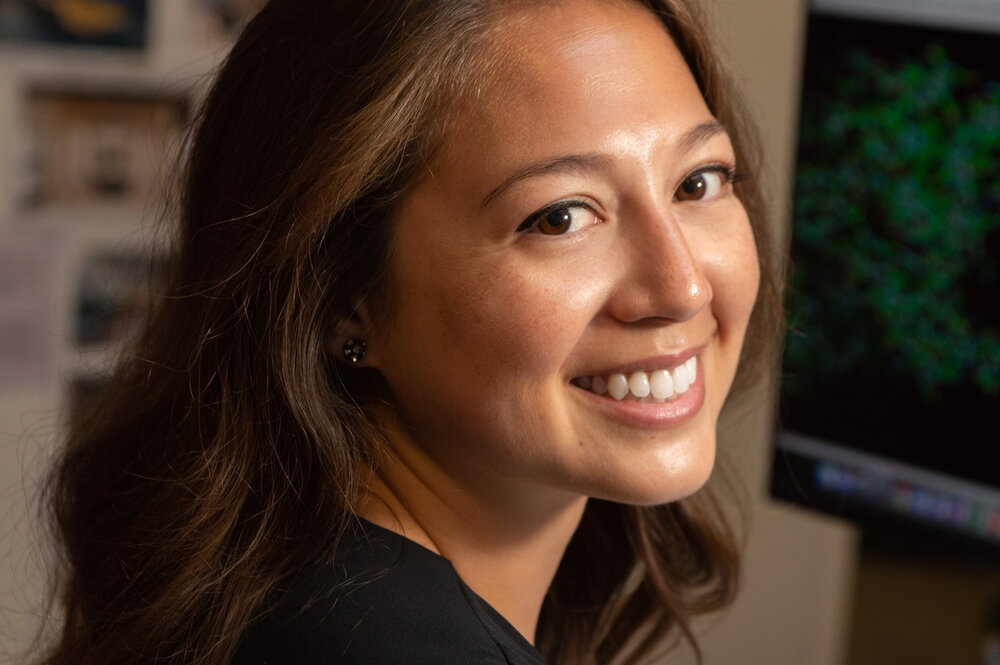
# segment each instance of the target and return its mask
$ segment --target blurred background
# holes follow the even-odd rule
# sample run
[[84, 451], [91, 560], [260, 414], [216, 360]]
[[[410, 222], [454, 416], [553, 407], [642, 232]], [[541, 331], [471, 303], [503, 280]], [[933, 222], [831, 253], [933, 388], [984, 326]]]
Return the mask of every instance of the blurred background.
[[[793, 248], [780, 420], [775, 424], [766, 390], [726, 421], [722, 439], [746, 485], [753, 518], [748, 533], [745, 588], [731, 611], [699, 622], [706, 663], [759, 663], [771, 665], [1000, 664], [1000, 218], [1000, 0], [706, 0], [723, 48], [761, 128], [767, 159], [762, 178], [773, 211], [775, 240]], [[171, 215], [163, 202], [185, 129], [226, 50], [261, 0], [0, 0], [0, 658], [19, 662], [40, 627], [48, 553], [37, 504], [46, 466], [63, 431], [102, 383], [113, 356], [138, 324], [157, 282]], [[663, 662], [693, 663], [693, 655], [678, 649]]]

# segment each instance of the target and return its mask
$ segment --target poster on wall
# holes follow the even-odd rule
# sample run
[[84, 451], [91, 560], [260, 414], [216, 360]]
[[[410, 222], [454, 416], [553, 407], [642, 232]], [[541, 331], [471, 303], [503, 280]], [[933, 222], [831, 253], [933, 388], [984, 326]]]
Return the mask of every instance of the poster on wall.
[[163, 261], [141, 252], [108, 251], [95, 252], [85, 257], [78, 276], [75, 313], [76, 343], [81, 346], [129, 342], [141, 326], [151, 306], [156, 289], [162, 284]]
[[110, 47], [141, 48], [146, 45], [148, 0], [0, 0], [0, 41]]
[[197, 13], [204, 27], [204, 31], [211, 39], [227, 39], [235, 36], [262, 6], [266, 0], [192, 0]]
[[130, 96], [92, 92], [31, 91], [28, 99], [27, 118], [32, 138], [30, 165], [32, 172], [26, 198], [27, 205], [115, 203], [142, 205], [157, 203], [165, 185], [165, 176], [172, 172], [187, 117], [187, 100], [180, 97]]

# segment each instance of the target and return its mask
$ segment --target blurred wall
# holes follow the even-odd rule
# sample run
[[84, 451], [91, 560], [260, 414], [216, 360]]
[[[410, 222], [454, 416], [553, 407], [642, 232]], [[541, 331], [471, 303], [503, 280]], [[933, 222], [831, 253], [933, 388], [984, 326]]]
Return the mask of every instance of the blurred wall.
[[[838, 665], [846, 659], [845, 637], [856, 553], [856, 533], [845, 524], [767, 500], [766, 481], [770, 458], [770, 424], [763, 393], [757, 408], [746, 409], [739, 422], [731, 423], [724, 441], [735, 450], [736, 463], [752, 496], [753, 523], [748, 544], [744, 590], [732, 610], [698, 623], [707, 664], [762, 663], [769, 665]], [[41, 537], [30, 505], [59, 427], [64, 387], [56, 375], [36, 386], [14, 390], [0, 386], [0, 660], [24, 651], [37, 626], [44, 581]], [[782, 242], [787, 222], [788, 193], [794, 144], [798, 78], [804, 11], [801, 0], [707, 0], [727, 56], [749, 99], [749, 112], [760, 122], [768, 160], [764, 179], [777, 222], [776, 233]], [[160, 81], [165, 87], [195, 86], [223, 54], [217, 44], [207, 42], [189, 29], [189, 2], [153, 0], [151, 43], [144, 56], [77, 57], [0, 45], [0, 145], [9, 146], [20, 140], [19, 98], [27, 81], [56, 77], [101, 76]], [[54, 349], [64, 342], [72, 305], [71, 278], [64, 266], [56, 266], [50, 328], [39, 333], [51, 337]], [[6, 150], [0, 150], [0, 230], [11, 213], [11, 200], [18, 187], [17, 165]], [[693, 662], [690, 654], [678, 650], [664, 662]], [[56, 242], [73, 245], [75, 239], [63, 237]]]
[[[30, 158], [26, 149], [30, 143], [26, 105], [27, 91], [34, 86], [84, 90], [89, 84], [118, 93], [191, 91], [196, 97], [204, 88], [204, 76], [224, 57], [225, 45], [204, 19], [193, 12], [195, 0], [150, 0], [148, 45], [140, 51], [0, 42], [0, 242], [9, 246], [22, 239], [44, 243], [52, 260], [50, 280], [38, 293], [45, 293], [45, 310], [37, 321], [37, 335], [50, 354], [45, 377], [25, 380], [0, 380], [0, 662], [20, 663], [38, 629], [46, 586], [45, 536], [36, 517], [39, 487], [65, 420], [68, 376], [102, 357], [78, 358], [72, 343], [79, 263], [83, 253], [95, 248], [137, 247], [150, 244], [150, 224], [158, 211], [154, 202], [132, 206], [56, 206], [45, 212], [23, 212], [17, 203], [26, 189], [25, 171]], [[7, 331], [0, 328], [0, 343], [8, 343]]]

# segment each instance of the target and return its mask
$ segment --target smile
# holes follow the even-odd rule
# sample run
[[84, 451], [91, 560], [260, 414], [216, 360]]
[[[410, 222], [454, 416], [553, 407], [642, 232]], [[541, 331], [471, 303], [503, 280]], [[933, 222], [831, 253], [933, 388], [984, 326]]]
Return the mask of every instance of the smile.
[[698, 373], [697, 355], [692, 357], [672, 369], [662, 369], [632, 372], [627, 374], [619, 373], [573, 378], [571, 384], [600, 396], [606, 396], [619, 401], [626, 399], [646, 403], [662, 403], [685, 394], [696, 381]]

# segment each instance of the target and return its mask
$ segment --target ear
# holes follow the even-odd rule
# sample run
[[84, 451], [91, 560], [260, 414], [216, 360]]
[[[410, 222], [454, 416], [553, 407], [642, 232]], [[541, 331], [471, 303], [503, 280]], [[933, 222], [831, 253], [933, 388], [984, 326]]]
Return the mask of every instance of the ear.
[[374, 331], [368, 311], [364, 303], [359, 303], [351, 314], [343, 318], [335, 325], [332, 338], [330, 342], [330, 351], [337, 360], [343, 364], [354, 367], [377, 367], [377, 344], [374, 344], [373, 335]]

